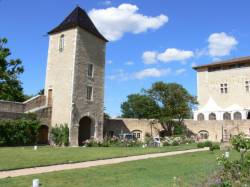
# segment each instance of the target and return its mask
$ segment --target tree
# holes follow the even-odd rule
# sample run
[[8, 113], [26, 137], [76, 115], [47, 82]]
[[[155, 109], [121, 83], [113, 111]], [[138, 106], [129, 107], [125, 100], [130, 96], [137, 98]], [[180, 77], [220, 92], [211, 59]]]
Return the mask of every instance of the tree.
[[141, 119], [142, 118], [149, 119], [153, 119], [157, 117], [159, 112], [159, 108], [157, 104], [153, 99], [146, 95], [138, 94], [132, 94], [127, 97], [127, 101], [123, 102], [121, 106], [122, 113], [122, 117], [127, 118], [137, 118]]
[[20, 59], [12, 60], [14, 59], [8, 60], [8, 59], [11, 54], [10, 50], [4, 46], [8, 43], [6, 38], [0, 38], [0, 100], [16, 101], [20, 102], [25, 101], [26, 97], [23, 93], [23, 89], [21, 85], [22, 84], [20, 80], [18, 80], [19, 75], [23, 73], [24, 69], [22, 65], [22, 61]]
[[173, 83], [155, 82], [150, 89], [144, 91], [149, 97], [157, 103], [159, 108], [160, 108], [160, 112], [158, 116], [158, 119], [161, 123], [163, 127], [168, 133], [170, 135], [172, 134], [175, 126], [180, 126], [185, 118], [190, 118], [192, 110], [192, 107], [196, 104], [197, 104], [196, 98], [189, 94], [187, 90], [182, 86], [176, 83]]
[[155, 119], [159, 121], [162, 125], [162, 126], [166, 131], [168, 135], [172, 135], [174, 131], [180, 133], [183, 128], [182, 123], [185, 118], [190, 118], [193, 106], [197, 103], [196, 98], [189, 94], [187, 90], [180, 85], [175, 83], [156, 82], [148, 90], [143, 90], [142, 94], [133, 94], [129, 95], [126, 102], [122, 103], [121, 107], [122, 113], [122, 117], [133, 118], [138, 118]]

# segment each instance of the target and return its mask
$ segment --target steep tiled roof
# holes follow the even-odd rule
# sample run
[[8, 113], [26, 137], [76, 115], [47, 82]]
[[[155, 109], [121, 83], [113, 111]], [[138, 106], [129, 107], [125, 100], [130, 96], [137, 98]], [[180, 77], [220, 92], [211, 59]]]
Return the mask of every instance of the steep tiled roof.
[[216, 67], [230, 65], [238, 64], [243, 63], [250, 63], [250, 56], [245, 56], [247, 57], [243, 57], [231, 59], [223, 61], [211, 63], [209, 64], [207, 64], [195, 66], [192, 68], [196, 70], [203, 68], [210, 67]]
[[109, 41], [97, 30], [97, 29], [89, 17], [85, 10], [81, 9], [80, 7], [76, 7], [64, 20], [64, 21], [55, 28], [52, 30], [48, 32], [48, 34], [52, 34], [56, 33], [73, 28], [78, 27], [82, 28], [101, 39], [107, 42]]

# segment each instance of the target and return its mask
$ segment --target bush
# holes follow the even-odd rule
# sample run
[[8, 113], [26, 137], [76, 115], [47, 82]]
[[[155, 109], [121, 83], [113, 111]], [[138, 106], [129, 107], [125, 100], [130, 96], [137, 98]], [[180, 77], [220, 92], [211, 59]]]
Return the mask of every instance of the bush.
[[206, 142], [201, 142], [197, 143], [197, 147], [199, 148], [210, 147], [210, 149], [213, 145], [214, 144], [210, 141], [204, 141]]
[[63, 124], [65, 125], [59, 125], [59, 126], [57, 125], [51, 129], [51, 137], [54, 144], [60, 146], [65, 145], [63, 146], [68, 146], [69, 144], [69, 129], [67, 125], [68, 124]]
[[143, 143], [137, 140], [122, 140], [116, 137], [112, 137], [114, 138], [104, 138], [103, 142], [97, 141], [93, 138], [90, 139], [85, 141], [85, 146], [90, 147], [141, 147]]
[[231, 138], [231, 140], [230, 140], [234, 148], [238, 151], [240, 151], [242, 149], [249, 150], [250, 148], [250, 139], [248, 138], [247, 137], [245, 134], [241, 133], [238, 135], [236, 135]]
[[28, 118], [24, 118], [15, 120], [0, 120], [0, 146], [16, 146], [31, 145], [36, 144], [37, 140], [38, 130], [40, 126], [40, 122], [34, 117], [32, 118], [26, 117]]

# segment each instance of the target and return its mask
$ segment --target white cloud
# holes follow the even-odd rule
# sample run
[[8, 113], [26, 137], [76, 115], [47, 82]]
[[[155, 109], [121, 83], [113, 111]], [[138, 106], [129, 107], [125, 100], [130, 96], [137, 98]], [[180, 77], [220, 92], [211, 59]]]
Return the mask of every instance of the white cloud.
[[145, 51], [142, 56], [143, 62], [146, 64], [155, 64], [157, 61], [157, 52], [153, 51]]
[[137, 79], [143, 79], [149, 77], [159, 77], [164, 76], [170, 73], [171, 71], [172, 70], [168, 68], [166, 69], [162, 69], [152, 68], [149, 68], [145, 69], [135, 73], [134, 76]]
[[177, 61], [183, 61], [188, 59], [194, 56], [194, 53], [191, 51], [180, 50], [175, 48], [169, 48], [165, 50], [165, 52], [159, 54], [157, 58], [159, 58], [157, 59], [164, 62]]
[[130, 66], [134, 65], [134, 62], [132, 61], [127, 61], [125, 64], [125, 65]]
[[209, 55], [215, 57], [216, 55], [216, 57], [229, 55], [231, 52], [235, 47], [238, 43], [238, 41], [232, 36], [230, 36], [223, 32], [219, 33], [214, 33], [209, 36], [208, 40], [209, 44], [208, 48], [209, 52]]
[[137, 34], [143, 32], [145, 32], [150, 29], [157, 29], [164, 25], [164, 24], [168, 22], [168, 17], [162, 14], [156, 17], [152, 17], [137, 13], [139, 9], [136, 5], [128, 4], [122, 4], [117, 7], [111, 7], [104, 9], [92, 9], [89, 13], [89, 15], [97, 27], [100, 31], [108, 40], [113, 41], [120, 39], [126, 33], [132, 33]]
[[186, 72], [187, 70], [184, 68], [180, 68], [182, 69], [178, 69], [175, 71], [176, 75], [180, 75]]

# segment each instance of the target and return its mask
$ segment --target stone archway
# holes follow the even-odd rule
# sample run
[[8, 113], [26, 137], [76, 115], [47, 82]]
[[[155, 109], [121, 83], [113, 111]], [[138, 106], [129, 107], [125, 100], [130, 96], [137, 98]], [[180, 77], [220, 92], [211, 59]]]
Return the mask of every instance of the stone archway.
[[46, 125], [41, 125], [38, 130], [37, 143], [40, 144], [48, 144], [48, 139], [49, 127]]
[[89, 117], [86, 116], [82, 118], [81, 119], [79, 122], [78, 137], [78, 142], [79, 146], [83, 145], [84, 141], [85, 141], [91, 138], [91, 130], [93, 122], [93, 120]]

